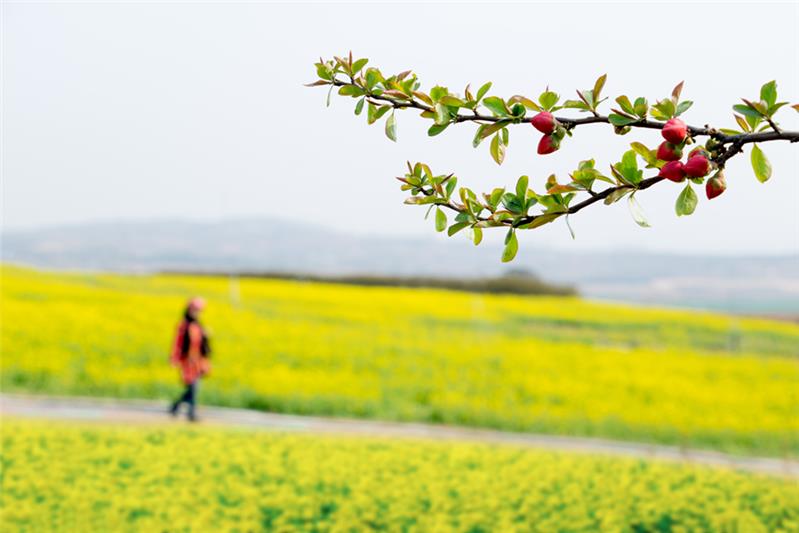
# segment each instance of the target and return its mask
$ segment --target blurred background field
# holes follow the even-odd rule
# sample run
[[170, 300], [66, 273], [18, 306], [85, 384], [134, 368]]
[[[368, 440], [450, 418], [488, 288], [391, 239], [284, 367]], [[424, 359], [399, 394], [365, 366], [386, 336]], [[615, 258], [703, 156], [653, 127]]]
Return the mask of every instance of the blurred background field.
[[16, 531], [348, 531], [523, 532], [579, 531], [628, 532], [790, 532], [799, 529], [799, 488], [793, 480], [653, 461], [529, 450], [509, 446], [269, 433], [206, 428], [192, 429], [158, 426], [131, 426], [20, 421], [4, 420], [3, 445], [3, 500], [0, 521]]
[[743, 453], [796, 457], [799, 447], [799, 325], [705, 313], [593, 303], [576, 298], [491, 295], [441, 290], [353, 286], [293, 281], [159, 275], [130, 275], [47, 273], [6, 265], [2, 267], [2, 386], [5, 391], [165, 399], [178, 392], [177, 374], [166, 362], [175, 325], [187, 295], [203, 294], [210, 302], [204, 319], [212, 332], [215, 351], [213, 373], [202, 385], [202, 402], [283, 412], [437, 422], [535, 432], [593, 436], [694, 446]]

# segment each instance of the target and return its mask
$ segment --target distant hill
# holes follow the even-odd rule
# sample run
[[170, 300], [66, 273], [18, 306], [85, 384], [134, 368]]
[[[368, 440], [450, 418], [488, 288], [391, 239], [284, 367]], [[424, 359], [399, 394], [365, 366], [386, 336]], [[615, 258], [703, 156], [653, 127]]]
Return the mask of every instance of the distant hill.
[[263, 218], [202, 222], [163, 219], [144, 222], [100, 222], [2, 233], [2, 260], [47, 268], [141, 272], [169, 270], [270, 272], [329, 276], [371, 275], [382, 276], [476, 278], [502, 276], [511, 268], [525, 270], [548, 282], [577, 286], [580, 294], [595, 298], [740, 312], [788, 315], [799, 314], [799, 254], [782, 256], [745, 256], [727, 257], [625, 252], [569, 252], [523, 246], [511, 267], [499, 262], [500, 246], [488, 243], [475, 248], [463, 239], [364, 237], [335, 232], [321, 227], [279, 219]]

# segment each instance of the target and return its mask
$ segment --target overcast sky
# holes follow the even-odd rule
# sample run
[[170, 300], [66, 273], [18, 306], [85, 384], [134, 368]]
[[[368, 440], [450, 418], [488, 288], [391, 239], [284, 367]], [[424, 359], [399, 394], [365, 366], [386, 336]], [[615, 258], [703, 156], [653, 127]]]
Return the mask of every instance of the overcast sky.
[[[397, 114], [399, 142], [386, 140], [382, 124], [371, 126], [352, 113], [354, 100], [337, 97], [325, 108], [325, 89], [301, 86], [315, 79], [314, 60], [351, 50], [387, 72], [414, 69], [426, 89], [438, 83], [459, 91], [492, 80], [494, 95], [539, 94], [546, 85], [571, 99], [575, 88], [588, 88], [599, 74], [608, 73], [606, 94], [662, 98], [681, 80], [685, 80], [684, 97], [696, 103], [684, 117], [689, 124], [733, 127], [730, 107], [741, 97], [757, 97], [762, 82], [778, 79], [780, 98], [799, 102], [799, 4], [636, 4], [479, 5], [267, 4], [152, 3], [14, 4], [3, 5], [3, 224], [7, 230], [98, 219], [169, 217], [215, 218], [260, 215], [310, 221], [340, 230], [376, 234], [433, 236], [432, 221], [423, 221], [423, 209], [404, 205], [395, 179], [408, 159], [428, 162], [436, 172], [456, 172], [461, 182], [481, 191], [513, 183], [520, 174], [530, 174], [532, 188], [541, 192], [546, 177], [553, 172], [564, 178], [579, 160], [594, 157], [605, 170], [635, 139], [655, 147], [660, 137], [654, 130], [614, 137], [604, 125], [580, 127], [559, 152], [542, 158], [534, 152], [539, 135], [528, 125], [512, 128], [506, 163], [500, 168], [490, 158], [487, 145], [472, 149], [473, 126], [453, 127], [432, 140], [425, 135], [429, 123], [409, 112]], [[756, 182], [746, 153], [728, 164], [728, 191], [711, 203], [702, 198], [694, 216], [677, 218], [672, 208], [681, 186], [666, 182], [638, 195], [652, 228], [643, 230], [633, 223], [624, 201], [610, 207], [596, 206], [571, 218], [578, 239], [573, 241], [561, 222], [524, 234], [523, 244], [579, 249], [639, 249], [724, 253], [775, 253], [799, 250], [799, 145], [771, 143], [762, 146], [775, 168], [770, 183]], [[799, 129], [799, 115], [786, 107], [780, 117], [785, 128]]]

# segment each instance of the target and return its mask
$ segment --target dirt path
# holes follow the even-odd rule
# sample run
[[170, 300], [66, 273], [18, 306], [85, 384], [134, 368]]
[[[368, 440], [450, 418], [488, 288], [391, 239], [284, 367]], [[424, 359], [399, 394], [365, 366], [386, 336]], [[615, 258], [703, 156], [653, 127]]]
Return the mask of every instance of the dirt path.
[[[276, 431], [358, 435], [464, 441], [514, 445], [552, 450], [594, 454], [603, 454], [675, 461], [728, 468], [775, 475], [799, 478], [799, 461], [757, 457], [740, 457], [717, 452], [658, 445], [600, 439], [505, 432], [494, 430], [414, 423], [388, 422], [353, 419], [287, 415], [240, 409], [202, 406], [199, 411], [203, 426], [234, 426]], [[0, 394], [0, 416], [91, 421], [96, 422], [166, 424], [184, 423], [167, 416], [165, 403], [145, 400], [125, 400], [73, 397], [50, 397], [9, 394]]]

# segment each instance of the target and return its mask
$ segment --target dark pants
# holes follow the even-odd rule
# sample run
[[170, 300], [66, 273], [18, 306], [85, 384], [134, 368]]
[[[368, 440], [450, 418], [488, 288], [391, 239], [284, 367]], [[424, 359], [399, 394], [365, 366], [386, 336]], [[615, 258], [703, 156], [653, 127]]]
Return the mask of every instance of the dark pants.
[[189, 407], [188, 410], [188, 419], [193, 420], [196, 418], [195, 411], [197, 391], [199, 383], [199, 378], [190, 384], [187, 384], [185, 390], [181, 396], [172, 404], [171, 411], [173, 414], [177, 414], [181, 403], [187, 403]]

